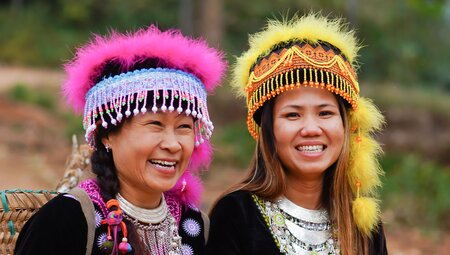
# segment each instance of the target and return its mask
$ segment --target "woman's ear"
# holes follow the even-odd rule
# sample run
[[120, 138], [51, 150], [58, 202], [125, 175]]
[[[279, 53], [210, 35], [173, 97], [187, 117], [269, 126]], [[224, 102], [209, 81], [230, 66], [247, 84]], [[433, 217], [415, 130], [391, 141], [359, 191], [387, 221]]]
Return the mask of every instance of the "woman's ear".
[[106, 136], [101, 139], [102, 143], [105, 147], [108, 146], [110, 147], [110, 140], [108, 135]]

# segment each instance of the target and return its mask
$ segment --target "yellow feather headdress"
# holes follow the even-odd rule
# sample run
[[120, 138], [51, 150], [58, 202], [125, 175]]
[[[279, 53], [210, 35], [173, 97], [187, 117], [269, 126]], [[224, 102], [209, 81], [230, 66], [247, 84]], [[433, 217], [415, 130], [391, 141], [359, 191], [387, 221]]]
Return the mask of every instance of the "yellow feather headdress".
[[310, 14], [300, 18], [296, 17], [289, 21], [269, 21], [266, 27], [263, 31], [250, 36], [249, 40], [250, 48], [238, 58], [233, 71], [232, 83], [239, 95], [246, 97], [248, 110], [247, 125], [250, 133], [256, 140], [259, 135], [260, 126], [254, 118], [265, 102], [285, 91], [307, 86], [325, 89], [342, 97], [350, 107], [349, 123], [351, 128], [350, 155], [350, 163], [348, 171], [348, 180], [355, 197], [352, 210], [355, 223], [362, 233], [369, 235], [379, 221], [379, 211], [378, 202], [375, 198], [376, 188], [381, 185], [379, 177], [382, 173], [377, 158], [381, 151], [379, 144], [371, 137], [371, 133], [380, 129], [384, 121], [383, 116], [370, 100], [363, 98], [359, 96], [359, 86], [356, 74], [357, 64], [356, 60], [358, 51], [360, 47], [353, 32], [344, 25], [340, 19], [329, 19], [318, 14]]

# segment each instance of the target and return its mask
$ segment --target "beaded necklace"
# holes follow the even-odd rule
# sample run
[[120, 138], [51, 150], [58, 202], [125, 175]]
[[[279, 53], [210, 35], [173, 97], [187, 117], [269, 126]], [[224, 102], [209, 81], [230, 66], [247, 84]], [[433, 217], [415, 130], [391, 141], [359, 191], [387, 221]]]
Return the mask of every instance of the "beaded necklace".
[[252, 195], [277, 245], [281, 252], [290, 255], [298, 254], [301, 255], [338, 255], [339, 251], [336, 239], [331, 233], [331, 225], [328, 214], [325, 210], [310, 210], [297, 206], [286, 198], [282, 198], [274, 203], [260, 199], [257, 195]]
[[162, 222], [166, 217], [168, 213], [168, 210], [164, 195], [162, 195], [161, 203], [157, 208], [153, 209], [144, 209], [136, 206], [131, 203], [124, 198], [123, 198], [119, 192], [116, 197], [122, 210], [129, 216], [141, 222], [149, 224], [156, 224]]

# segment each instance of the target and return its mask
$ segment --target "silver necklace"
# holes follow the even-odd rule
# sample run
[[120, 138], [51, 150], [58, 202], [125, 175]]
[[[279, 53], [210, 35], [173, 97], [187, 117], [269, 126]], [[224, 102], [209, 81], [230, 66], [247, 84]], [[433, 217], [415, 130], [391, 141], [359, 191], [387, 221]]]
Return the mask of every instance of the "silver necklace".
[[176, 220], [169, 211], [163, 194], [161, 204], [155, 209], [146, 209], [140, 208], [132, 204], [119, 194], [116, 197], [119, 202], [119, 205], [123, 211], [124, 218], [131, 222], [135, 226], [136, 231], [145, 247], [147, 254], [168, 255], [182, 255], [182, 247], [181, 238], [178, 233], [178, 229]]
[[127, 201], [119, 192], [116, 197], [119, 203], [120, 208], [129, 216], [143, 223], [152, 224], [156, 224], [162, 222], [163, 219], [167, 217], [168, 211], [167, 205], [165, 201], [164, 195], [162, 195], [161, 203], [157, 208], [153, 209], [146, 209], [138, 207]]
[[328, 213], [324, 210], [310, 210], [297, 206], [286, 198], [282, 198], [275, 203], [263, 200], [254, 195], [254, 198], [257, 203], [259, 209], [267, 221], [271, 232], [278, 244], [281, 252], [289, 255], [293, 254], [310, 255], [314, 254], [318, 255], [327, 254], [339, 254], [337, 242], [331, 235], [331, 225], [329, 221]]

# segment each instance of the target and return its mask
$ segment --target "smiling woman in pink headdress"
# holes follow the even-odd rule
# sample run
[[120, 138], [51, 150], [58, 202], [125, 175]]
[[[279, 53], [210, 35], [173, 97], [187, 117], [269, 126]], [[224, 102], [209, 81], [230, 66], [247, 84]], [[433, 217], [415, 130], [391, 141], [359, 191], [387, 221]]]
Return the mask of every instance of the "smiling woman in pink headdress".
[[88, 44], [77, 51], [74, 60], [65, 66], [67, 78], [62, 88], [69, 104], [78, 112], [84, 111], [83, 125], [86, 131], [86, 141], [94, 150], [91, 158], [92, 170], [96, 177], [78, 185], [93, 206], [91, 220], [80, 196], [71, 194], [61, 194], [49, 202], [26, 223], [19, 237], [15, 252], [17, 254], [202, 254], [205, 246], [205, 218], [197, 208], [202, 188], [201, 181], [194, 175], [202, 168], [207, 167], [211, 159], [211, 149], [208, 141], [213, 131], [213, 125], [209, 117], [206, 100], [208, 95], [220, 81], [226, 66], [221, 53], [210, 47], [203, 41], [186, 38], [177, 31], [163, 32], [154, 26], [128, 34], [113, 33], [110, 37], [97, 36]]

